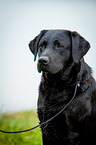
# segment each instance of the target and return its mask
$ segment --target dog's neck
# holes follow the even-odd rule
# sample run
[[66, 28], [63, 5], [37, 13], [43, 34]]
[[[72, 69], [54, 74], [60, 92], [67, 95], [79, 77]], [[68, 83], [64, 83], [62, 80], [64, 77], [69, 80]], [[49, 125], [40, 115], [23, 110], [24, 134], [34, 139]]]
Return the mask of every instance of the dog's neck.
[[77, 81], [83, 82], [88, 80], [91, 76], [91, 72], [92, 72], [91, 68], [85, 63], [84, 59], [81, 59], [80, 64], [81, 64], [79, 73], [77, 75]]

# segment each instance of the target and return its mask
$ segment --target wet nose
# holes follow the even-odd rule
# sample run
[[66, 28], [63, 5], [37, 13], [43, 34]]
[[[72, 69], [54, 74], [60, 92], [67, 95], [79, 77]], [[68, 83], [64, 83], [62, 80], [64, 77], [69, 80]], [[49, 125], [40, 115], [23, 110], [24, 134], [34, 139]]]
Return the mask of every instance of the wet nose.
[[47, 65], [49, 62], [49, 58], [46, 56], [41, 56], [38, 61], [40, 64]]

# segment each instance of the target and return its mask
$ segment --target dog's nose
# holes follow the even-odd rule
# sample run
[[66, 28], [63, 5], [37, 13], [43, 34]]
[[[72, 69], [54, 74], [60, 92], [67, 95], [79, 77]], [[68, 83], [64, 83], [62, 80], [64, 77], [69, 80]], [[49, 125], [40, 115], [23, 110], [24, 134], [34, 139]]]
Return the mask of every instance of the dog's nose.
[[41, 56], [38, 61], [40, 64], [47, 65], [49, 62], [49, 58], [46, 56]]

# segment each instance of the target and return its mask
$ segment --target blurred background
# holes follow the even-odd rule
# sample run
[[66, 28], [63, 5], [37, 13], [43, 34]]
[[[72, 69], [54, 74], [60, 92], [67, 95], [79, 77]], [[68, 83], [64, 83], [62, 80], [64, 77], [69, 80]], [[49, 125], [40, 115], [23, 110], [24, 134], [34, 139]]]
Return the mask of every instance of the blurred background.
[[30, 51], [28, 47], [28, 43], [43, 29], [66, 29], [74, 31], [74, 30], [81, 34], [85, 38], [90, 42], [91, 46], [90, 50], [85, 57], [86, 62], [92, 67], [93, 71], [93, 75], [96, 79], [96, 0], [0, 0], [0, 113], [11, 112], [24, 110], [37, 109], [38, 87], [40, 82], [41, 76], [37, 71], [37, 64], [34, 60], [34, 57]]

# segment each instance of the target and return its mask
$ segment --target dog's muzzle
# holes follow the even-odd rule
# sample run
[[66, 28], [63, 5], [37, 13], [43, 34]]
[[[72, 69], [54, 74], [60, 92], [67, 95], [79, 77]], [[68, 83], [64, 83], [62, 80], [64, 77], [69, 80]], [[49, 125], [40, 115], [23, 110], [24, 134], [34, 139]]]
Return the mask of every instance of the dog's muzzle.
[[38, 72], [45, 71], [47, 71], [47, 69], [49, 62], [49, 58], [46, 56], [41, 56], [38, 60], [37, 69], [38, 67]]

